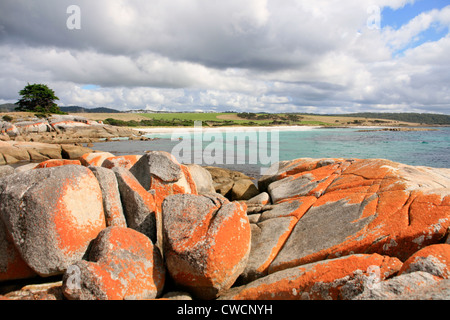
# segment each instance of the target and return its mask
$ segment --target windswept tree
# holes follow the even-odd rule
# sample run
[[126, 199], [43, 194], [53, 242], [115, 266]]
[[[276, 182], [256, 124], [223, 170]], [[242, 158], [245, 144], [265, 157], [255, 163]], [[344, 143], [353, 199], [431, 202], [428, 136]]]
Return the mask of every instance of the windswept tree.
[[55, 113], [59, 114], [63, 113], [57, 105], [55, 101], [60, 99], [55, 95], [55, 92], [46, 85], [42, 84], [29, 84], [19, 92], [21, 99], [15, 104], [19, 106], [16, 107], [16, 111], [24, 111], [44, 113]]

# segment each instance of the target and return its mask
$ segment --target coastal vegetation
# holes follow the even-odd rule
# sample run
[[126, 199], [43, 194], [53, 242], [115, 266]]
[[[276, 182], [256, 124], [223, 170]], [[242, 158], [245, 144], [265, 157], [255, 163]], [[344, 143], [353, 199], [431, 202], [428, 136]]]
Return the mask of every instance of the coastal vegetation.
[[117, 126], [142, 127], [173, 127], [178, 126], [191, 127], [195, 125], [195, 121], [201, 121], [203, 126], [211, 127], [232, 126], [263, 126], [286, 125], [311, 125], [332, 126], [336, 124], [323, 121], [311, 120], [303, 120], [303, 117], [297, 116], [278, 114], [265, 115], [247, 116], [250, 114], [222, 113], [162, 113], [160, 114], [138, 114], [148, 119], [134, 120], [121, 120], [113, 118], [107, 118], [102, 121], [106, 124]]
[[[82, 116], [95, 121], [101, 121], [115, 126], [130, 127], [166, 127], [193, 126], [195, 121], [202, 121], [203, 125], [211, 127], [226, 126], [271, 126], [298, 125], [332, 127], [353, 126], [450, 126], [450, 115], [442, 114], [416, 113], [369, 113], [335, 114], [287, 113], [269, 113], [237, 112], [233, 111], [225, 112], [157, 112], [141, 110], [137, 112], [123, 112], [109, 108], [86, 108], [75, 106], [57, 106], [58, 109], [51, 109], [51, 113], [65, 113]], [[16, 104], [1, 104], [0, 111], [14, 117], [17, 106]], [[43, 113], [31, 107], [28, 111]]]
[[59, 100], [54, 91], [44, 84], [28, 84], [19, 93], [21, 97], [15, 104], [18, 106], [14, 109], [17, 111], [36, 112], [41, 115], [50, 114], [64, 114], [55, 102], [57, 100]]
[[[326, 115], [304, 114], [282, 113], [271, 114], [267, 113], [250, 113], [246, 112], [240, 113], [235, 112], [215, 113], [128, 113], [110, 114], [98, 113], [99, 114], [88, 113], [82, 115], [96, 121], [100, 120], [107, 124], [116, 126], [133, 127], [193, 127], [196, 121], [201, 121], [203, 126], [210, 127], [233, 126], [319, 126], [334, 128], [332, 127], [363, 126], [406, 126], [435, 125], [431, 123], [399, 121], [394, 119], [366, 118], [354, 117], [342, 115]], [[440, 120], [439, 124], [447, 124]]]

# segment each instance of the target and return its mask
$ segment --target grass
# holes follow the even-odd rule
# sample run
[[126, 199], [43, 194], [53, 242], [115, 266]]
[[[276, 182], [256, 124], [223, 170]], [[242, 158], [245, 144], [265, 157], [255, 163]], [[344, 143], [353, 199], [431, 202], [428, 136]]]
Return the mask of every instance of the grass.
[[[252, 120], [240, 118], [234, 113], [159, 113], [157, 114], [139, 114], [150, 119], [170, 121], [175, 120], [185, 121], [185, 120], [206, 122], [212, 125], [234, 125], [249, 126], [253, 125], [257, 126], [276, 125], [271, 119], [263, 120]], [[282, 123], [278, 125], [303, 125], [332, 126], [337, 124], [334, 122], [328, 122], [316, 120], [304, 120], [300, 121], [294, 121]]]
[[[85, 114], [76, 114], [94, 120], [118, 120], [111, 124], [122, 126], [155, 127], [167, 127], [194, 126], [194, 121], [202, 121], [204, 126], [262, 126], [285, 125], [321, 126], [332, 127], [362, 125], [368, 125], [372, 126], [381, 125], [387, 126], [392, 125], [400, 125], [399, 121], [390, 121], [376, 122], [376, 119], [368, 119], [334, 116], [328, 116], [301, 114], [298, 121], [291, 121], [276, 119], [264, 119], [264, 120], [240, 118], [237, 113], [142, 113], [138, 114], [124, 113], [114, 114], [102, 113], [92, 114], [89, 113]], [[286, 116], [283, 114], [277, 114], [281, 117]]]

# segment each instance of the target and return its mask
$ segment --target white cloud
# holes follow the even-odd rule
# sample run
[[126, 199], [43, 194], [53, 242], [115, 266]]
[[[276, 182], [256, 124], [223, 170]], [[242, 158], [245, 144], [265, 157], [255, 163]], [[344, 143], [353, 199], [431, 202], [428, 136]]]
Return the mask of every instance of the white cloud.
[[[18, 91], [28, 82], [44, 82], [54, 87], [64, 105], [104, 106], [126, 109], [136, 108], [185, 110], [202, 108], [224, 110], [332, 112], [341, 111], [408, 109], [439, 111], [449, 104], [449, 36], [434, 42], [424, 43], [404, 51], [402, 56], [392, 56], [399, 50], [406, 48], [421, 33], [431, 28], [448, 28], [450, 24], [450, 6], [420, 14], [398, 30], [368, 28], [367, 23], [371, 13], [366, 10], [372, 6], [400, 8], [414, 0], [373, 0], [369, 1], [331, 0], [251, 0], [247, 1], [155, 0], [118, 0], [76, 1], [81, 9], [81, 30], [67, 30], [66, 25], [68, 2], [47, 0], [4, 0], [0, 5], [0, 86], [0, 101], [13, 100]], [[82, 89], [85, 84], [99, 85], [97, 90]]]
[[385, 38], [385, 42], [395, 50], [398, 50], [403, 48], [409, 44], [419, 35], [430, 28], [434, 24], [436, 24], [436, 28], [450, 28], [450, 5], [440, 10], [436, 9], [426, 12], [420, 14], [414, 18], [397, 30], [389, 27], [383, 31], [383, 37]]

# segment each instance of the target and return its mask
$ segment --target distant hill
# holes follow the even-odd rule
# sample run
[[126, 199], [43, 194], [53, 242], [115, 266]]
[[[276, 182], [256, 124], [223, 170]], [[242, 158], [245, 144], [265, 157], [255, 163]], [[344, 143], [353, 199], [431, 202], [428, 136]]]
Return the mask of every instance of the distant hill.
[[60, 110], [64, 112], [71, 113], [120, 113], [122, 112], [114, 109], [101, 107], [97, 108], [87, 108], [76, 106], [67, 106], [65, 107], [60, 107]]
[[393, 120], [405, 122], [424, 124], [431, 125], [450, 125], [450, 115], [437, 114], [421, 113], [354, 113], [352, 114], [343, 114], [338, 116], [347, 117], [367, 118], [372, 119], [380, 119]]
[[[60, 110], [64, 112], [71, 113], [120, 113], [122, 112], [114, 109], [101, 107], [97, 108], [87, 108], [76, 106], [71, 106], [61, 107], [60, 105]], [[8, 104], [1, 104], [0, 107], [0, 112], [14, 112], [17, 105], [10, 103], [6, 103]]]
[[17, 105], [10, 103], [6, 103], [8, 104], [1, 104], [0, 107], [0, 112], [13, 112], [17, 106]]

